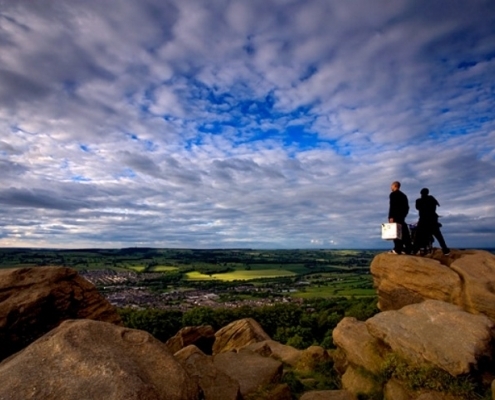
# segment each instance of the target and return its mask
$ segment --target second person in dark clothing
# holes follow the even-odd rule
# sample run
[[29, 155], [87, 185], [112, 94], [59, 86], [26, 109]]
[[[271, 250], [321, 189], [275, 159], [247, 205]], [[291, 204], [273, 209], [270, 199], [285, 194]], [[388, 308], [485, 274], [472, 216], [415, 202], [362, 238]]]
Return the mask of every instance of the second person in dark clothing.
[[429, 195], [429, 189], [423, 188], [421, 191], [421, 197], [416, 200], [416, 208], [419, 212], [419, 218], [415, 242], [414, 245], [413, 252], [417, 253], [420, 249], [424, 248], [432, 235], [437, 239], [444, 255], [450, 255], [450, 250], [447, 246], [440, 229], [440, 224], [438, 221], [439, 216], [436, 212], [436, 207], [440, 205], [434, 196]]
[[408, 227], [405, 221], [405, 219], [409, 211], [409, 205], [407, 196], [402, 192], [400, 190], [401, 182], [396, 181], [391, 184], [390, 202], [388, 218], [389, 218], [389, 222], [401, 224], [402, 230], [401, 229], [402, 239], [394, 239], [394, 249], [390, 252], [397, 254], [411, 254], [411, 241]]

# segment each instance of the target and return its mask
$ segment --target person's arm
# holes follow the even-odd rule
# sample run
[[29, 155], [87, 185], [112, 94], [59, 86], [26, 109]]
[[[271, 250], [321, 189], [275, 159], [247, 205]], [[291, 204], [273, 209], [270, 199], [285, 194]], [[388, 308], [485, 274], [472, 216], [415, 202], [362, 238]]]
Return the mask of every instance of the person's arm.
[[388, 218], [390, 223], [393, 223], [394, 221], [393, 216], [392, 218], [393, 202], [393, 191], [389, 196], [389, 209]]

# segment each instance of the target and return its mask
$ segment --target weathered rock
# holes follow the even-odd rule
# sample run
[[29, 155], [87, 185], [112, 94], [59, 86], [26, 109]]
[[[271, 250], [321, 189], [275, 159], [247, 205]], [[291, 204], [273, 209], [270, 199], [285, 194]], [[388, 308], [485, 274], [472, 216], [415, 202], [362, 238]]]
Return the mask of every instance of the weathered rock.
[[222, 352], [239, 349], [253, 343], [269, 340], [271, 339], [264, 331], [257, 321], [251, 318], [247, 318], [245, 319], [237, 320], [220, 329], [215, 335], [215, 341], [213, 347], [213, 354], [218, 354]]
[[208, 326], [185, 327], [178, 331], [176, 335], [169, 339], [165, 344], [171, 353], [174, 354], [183, 348], [190, 345], [194, 345], [204, 353], [210, 355], [212, 354], [212, 348], [215, 337], [215, 332], [212, 327], [208, 325]]
[[356, 400], [356, 398], [353, 394], [346, 390], [325, 390], [323, 391], [310, 391], [303, 394], [300, 398], [300, 400]]
[[102, 399], [111, 400], [182, 400], [198, 398], [199, 389], [162, 343], [146, 332], [124, 328], [104, 322], [89, 320], [71, 320], [65, 322], [18, 353], [0, 363], [0, 399], [17, 400]]
[[342, 377], [342, 388], [350, 392], [354, 395], [373, 395], [382, 391], [382, 389], [370, 376], [366, 376], [360, 373], [358, 369], [350, 365]]
[[243, 351], [238, 353], [232, 352], [224, 352], [213, 356], [213, 360], [215, 367], [224, 372], [239, 383], [242, 397], [255, 392], [260, 388], [272, 383], [278, 383], [282, 375], [282, 363], [271, 358], [261, 356], [253, 352], [247, 351]]
[[[268, 387], [262, 388], [258, 391], [243, 398], [246, 400], [292, 400], [293, 398], [292, 394], [288, 385], [286, 384], [279, 384], [274, 386], [270, 384]], [[220, 397], [216, 398], [220, 400]]]
[[390, 310], [397, 310], [407, 305], [421, 302], [426, 299], [436, 299], [455, 304], [461, 295], [461, 281], [458, 275], [447, 266], [443, 265], [439, 261], [426, 257], [392, 255], [388, 253], [383, 253], [376, 256], [371, 263], [371, 272], [373, 276], [374, 284], [378, 294], [378, 308], [383, 311]]
[[388, 381], [385, 385], [384, 390], [384, 400], [414, 400], [415, 396], [411, 393], [396, 379], [393, 379]]
[[69, 319], [94, 319], [119, 324], [121, 319], [113, 306], [98, 293], [94, 285], [84, 279], [73, 269], [61, 267], [37, 267], [33, 268], [5, 269], [0, 271], [0, 360], [20, 350], [57, 326], [63, 321]]
[[319, 346], [311, 346], [306, 349], [302, 351], [300, 358], [295, 367], [296, 370], [303, 372], [309, 372], [314, 370], [317, 365], [330, 361], [330, 356], [326, 350]]
[[246, 349], [252, 351], [261, 355], [265, 357], [271, 357], [279, 360], [291, 366], [295, 366], [301, 357], [302, 351], [295, 348], [291, 346], [285, 345], [273, 340], [265, 340], [265, 341], [254, 343], [245, 347], [240, 350]]
[[219, 399], [226, 400], [237, 400], [241, 399], [240, 388], [239, 383], [223, 372], [216, 368], [211, 357], [206, 355], [194, 345], [190, 345], [173, 354], [184, 367], [190, 377], [196, 380], [204, 395], [204, 400], [215, 400]]
[[398, 257], [390, 254], [381, 254], [375, 257], [371, 265], [371, 270], [378, 293], [379, 299], [378, 306], [382, 311], [399, 309], [406, 305], [420, 302], [426, 299], [435, 299], [455, 304], [472, 313], [483, 313], [495, 321], [495, 255], [481, 250], [453, 250], [449, 257], [444, 257], [440, 251], [436, 251], [430, 256], [425, 257], [407, 256]]
[[345, 352], [347, 361], [355, 366], [362, 367], [373, 373], [377, 373], [380, 369], [384, 360], [382, 354], [383, 350], [376, 339], [369, 333], [365, 323], [354, 318], [348, 317], [344, 317], [339, 323], [333, 331], [333, 338], [335, 345]]
[[381, 340], [395, 352], [407, 360], [414, 363], [430, 363], [448, 372], [454, 376], [469, 373], [481, 358], [491, 354], [490, 345], [494, 324], [489, 318], [483, 315], [475, 315], [465, 312], [461, 308], [451, 304], [435, 300], [428, 300], [421, 303], [407, 306], [397, 311], [386, 311], [378, 314], [369, 319], [365, 323], [370, 334], [374, 337]]
[[450, 264], [450, 268], [458, 274], [463, 283], [461, 296], [458, 302], [455, 303], [471, 313], [481, 313], [486, 315], [490, 318], [495, 321], [495, 255], [485, 251], [464, 251], [461, 256]]

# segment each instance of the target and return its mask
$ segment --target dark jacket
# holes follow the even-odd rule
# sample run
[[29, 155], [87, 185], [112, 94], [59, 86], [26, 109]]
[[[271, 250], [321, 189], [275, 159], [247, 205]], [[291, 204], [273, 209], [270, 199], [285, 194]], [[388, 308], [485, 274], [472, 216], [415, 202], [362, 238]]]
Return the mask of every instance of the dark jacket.
[[404, 193], [399, 190], [397, 190], [390, 193], [390, 204], [388, 218], [393, 218], [394, 222], [400, 222], [398, 223], [404, 222], [409, 210], [408, 198]]
[[427, 221], [438, 221], [438, 215], [436, 212], [436, 207], [440, 205], [437, 200], [431, 195], [427, 195], [417, 199], [416, 202], [416, 208], [419, 212], [419, 216], [420, 220]]

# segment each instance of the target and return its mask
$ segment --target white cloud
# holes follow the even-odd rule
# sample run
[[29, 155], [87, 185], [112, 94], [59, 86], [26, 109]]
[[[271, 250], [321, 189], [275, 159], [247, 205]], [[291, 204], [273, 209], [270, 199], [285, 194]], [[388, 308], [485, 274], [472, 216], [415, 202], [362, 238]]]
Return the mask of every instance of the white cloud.
[[380, 240], [378, 227], [387, 215], [389, 182], [400, 179], [412, 205], [411, 222], [417, 217], [413, 201], [426, 185], [440, 201], [446, 239], [451, 246], [487, 246], [495, 242], [492, 199], [495, 194], [495, 128], [492, 78], [495, 72], [494, 7], [491, 3], [440, 2], [442, 7], [423, 1], [330, 2], [317, 0], [301, 1], [206, 2], [194, 1], [148, 1], [114, 4], [111, 14], [99, 1], [76, 1], [69, 5], [16, 2], [5, 6], [0, 15], [0, 167], [2, 172], [0, 194], [0, 245], [65, 246], [126, 246], [131, 245], [211, 247], [241, 246], [256, 247], [371, 247], [388, 245]]

